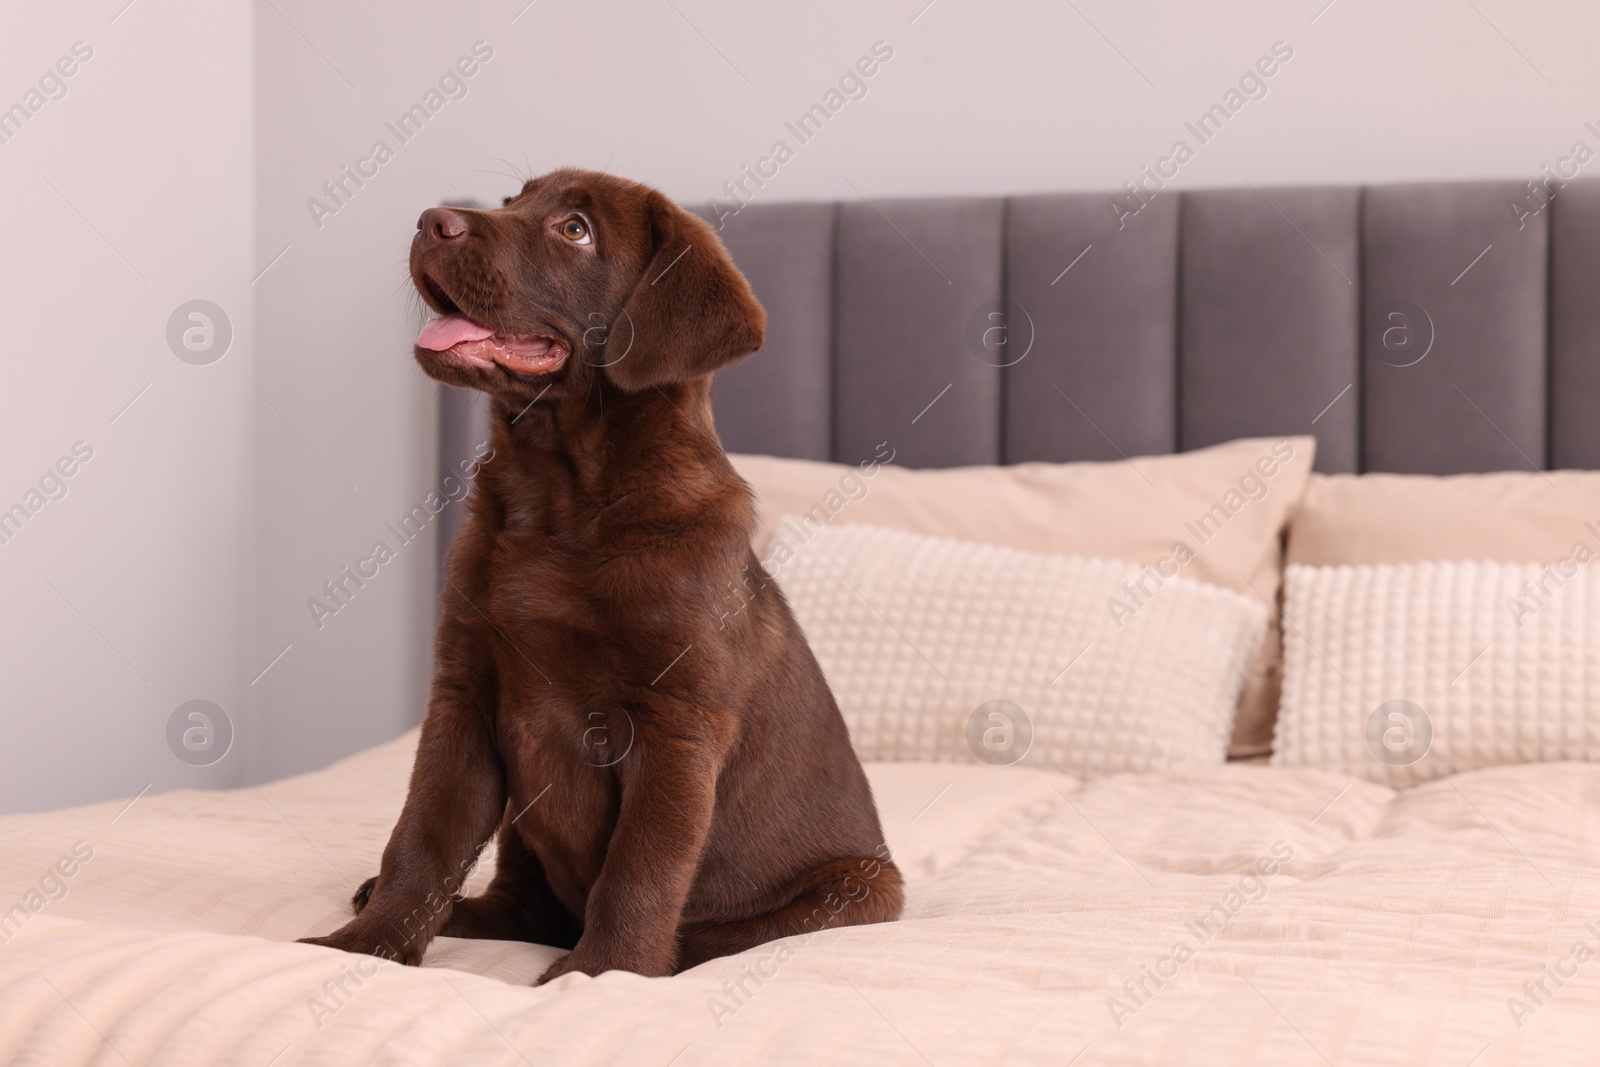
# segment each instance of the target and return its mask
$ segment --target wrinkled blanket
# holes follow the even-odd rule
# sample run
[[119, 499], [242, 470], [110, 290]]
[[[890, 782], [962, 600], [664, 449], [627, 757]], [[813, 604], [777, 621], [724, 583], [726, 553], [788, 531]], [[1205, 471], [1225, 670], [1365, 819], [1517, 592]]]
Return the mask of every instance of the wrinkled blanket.
[[44, 814], [0, 817], [0, 1064], [41, 1065], [519, 1064], [778, 1064], [967, 1065], [1299, 1064], [1592, 1065], [1600, 1054], [1600, 767], [1570, 762], [1475, 771], [1402, 792], [1318, 772], [1234, 765], [1199, 774], [1110, 777], [1087, 784], [1042, 771], [933, 763], [868, 765], [889, 842], [909, 881], [903, 922], [814, 933], [709, 963], [672, 979], [569, 975], [542, 989], [529, 986], [556, 950], [521, 944], [440, 939], [418, 969], [291, 942], [343, 923], [351, 890], [372, 872], [404, 795], [415, 733], [312, 774], [240, 791], [180, 791]]

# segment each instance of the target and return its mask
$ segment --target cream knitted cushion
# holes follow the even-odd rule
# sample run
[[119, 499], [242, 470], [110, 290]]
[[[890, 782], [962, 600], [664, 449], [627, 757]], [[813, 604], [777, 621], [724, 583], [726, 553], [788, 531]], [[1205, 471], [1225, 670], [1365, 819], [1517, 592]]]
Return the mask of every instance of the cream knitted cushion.
[[[1157, 586], [1137, 563], [1026, 551], [849, 523], [822, 526], [786, 560], [776, 561], [777, 578], [822, 665], [862, 759], [1017, 763], [1082, 777], [1223, 763], [1239, 693], [1266, 629], [1265, 604], [1225, 589], [1184, 578], [1169, 578]], [[1130, 595], [1129, 586], [1145, 574], [1145, 590]]]
[[1422, 562], [1328, 566], [1290, 565], [1286, 574], [1284, 687], [1272, 762], [1280, 766], [1315, 767], [1400, 787], [1475, 768], [1535, 761], [1600, 758], [1600, 578], [1586, 560], [1571, 556], [1551, 565], [1486, 562]]

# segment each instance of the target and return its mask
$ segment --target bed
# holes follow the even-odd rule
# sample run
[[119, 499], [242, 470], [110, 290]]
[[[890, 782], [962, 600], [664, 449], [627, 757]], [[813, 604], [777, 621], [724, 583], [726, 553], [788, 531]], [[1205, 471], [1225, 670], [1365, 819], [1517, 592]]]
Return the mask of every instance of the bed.
[[[1454, 672], [1468, 645], [1427, 637], [1425, 613], [1407, 613], [1404, 639], [1436, 652], [1438, 771], [1406, 778], [1319, 763], [1315, 744], [1262, 763], [1273, 730], [1223, 738], [1205, 766], [1091, 774], [945, 758], [867, 762], [888, 839], [909, 886], [903, 921], [799, 936], [655, 981], [617, 972], [529, 986], [557, 951], [527, 944], [440, 939], [415, 969], [292, 942], [342, 923], [353, 887], [372, 872], [404, 795], [415, 732], [307, 775], [233, 791], [179, 791], [0, 821], [0, 1056], [10, 1064], [660, 1064], [1395, 1064], [1592, 1064], [1600, 1033], [1600, 775], [1586, 713], [1599, 686], [1592, 602], [1570, 594], [1535, 620], [1545, 642], [1499, 671], [1496, 650]], [[1600, 312], [1590, 294], [1600, 273], [1600, 185], [1573, 184], [1536, 212], [1507, 210], [1528, 191], [1511, 182], [1352, 189], [1226, 190], [1164, 195], [1119, 213], [1105, 194], [744, 207], [723, 234], [772, 316], [767, 351], [717, 379], [717, 423], [730, 449], [862, 469], [891, 441], [897, 466], [963, 479], [945, 468], [1087, 461], [1160, 485], [1159, 460], [1242, 437], [1314, 436], [1316, 471], [1431, 476], [1519, 468], [1531, 473], [1477, 509], [1428, 502], [1420, 510], [1453, 521], [1525, 496], [1546, 467], [1600, 468]], [[1522, 699], [1508, 682], [1559, 666], [1553, 647], [1573, 661], [1576, 732], [1453, 733], [1453, 699], [1496, 731], [1484, 701]], [[1326, 481], [1303, 508], [1325, 526], [1300, 566], [1406, 568], [1429, 558], [1430, 533], [1392, 558], [1340, 559], [1350, 512], [1346, 482]], [[1284, 692], [1315, 712], [1329, 684], [1311, 669], [1340, 622], [1288, 610]], [[470, 397], [445, 397], [440, 462], [452, 467], [480, 431]], [[1280, 569], [1287, 500], [1237, 577]], [[1574, 515], [1600, 512], [1592, 481], [1550, 481]], [[1522, 562], [1515, 547], [1493, 552], [1462, 534], [1451, 558]], [[874, 484], [863, 517], [892, 504], [896, 473]], [[995, 511], [967, 501], [940, 521], [977, 522]], [[1336, 718], [1310, 716], [1306, 736], [1344, 729]], [[1032, 513], [1039, 539], [1068, 523]], [[1397, 507], [1389, 501], [1366, 520], [1381, 531]]]
[[[1600, 1035], [1600, 967], [1574, 959], [1574, 946], [1600, 947], [1600, 768], [1578, 762], [1481, 770], [1401, 792], [1336, 775], [1233, 764], [1206, 775], [1126, 775], [1086, 785], [1055, 773], [931, 763], [869, 764], [890, 845], [908, 877], [910, 908], [900, 924], [822, 932], [784, 952], [758, 949], [667, 980], [575, 975], [530, 988], [556, 950], [511, 943], [440, 940], [421, 969], [374, 963], [363, 978], [342, 955], [288, 941], [342, 921], [351, 887], [374, 869], [406, 784], [414, 733], [310, 775], [221, 794], [184, 791], [2, 821], [5, 885], [31, 885], [79, 840], [94, 850], [59, 898], [31, 918], [0, 951], [0, 1062], [19, 1064], [520, 1064], [932, 1063], [1589, 1064]], [[1538, 1003], [1525, 984], [1569, 970]], [[1183, 941], [1194, 953], [1180, 965], [1173, 947]]]

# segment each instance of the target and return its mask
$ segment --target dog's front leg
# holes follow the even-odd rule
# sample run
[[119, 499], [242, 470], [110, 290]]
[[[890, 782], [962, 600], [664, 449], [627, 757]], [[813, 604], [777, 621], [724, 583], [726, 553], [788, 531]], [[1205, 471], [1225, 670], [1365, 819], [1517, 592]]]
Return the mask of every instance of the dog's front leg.
[[635, 744], [621, 763], [621, 802], [618, 817], [600, 872], [586, 901], [583, 932], [574, 950], [543, 972], [536, 985], [575, 970], [594, 976], [608, 970], [625, 970], [648, 976], [672, 975], [676, 964], [678, 927], [711, 826], [723, 745], [710, 736], [694, 737], [677, 728], [671, 736], [653, 736], [641, 722]]
[[441, 626], [440, 664], [420, 738], [407, 799], [383, 854], [379, 874], [356, 894], [357, 916], [334, 933], [305, 942], [419, 964], [430, 941], [449, 917], [452, 904], [479, 852], [496, 827], [506, 804], [505, 772], [492, 733], [494, 701], [493, 673], [468, 642], [451, 642], [447, 622]]

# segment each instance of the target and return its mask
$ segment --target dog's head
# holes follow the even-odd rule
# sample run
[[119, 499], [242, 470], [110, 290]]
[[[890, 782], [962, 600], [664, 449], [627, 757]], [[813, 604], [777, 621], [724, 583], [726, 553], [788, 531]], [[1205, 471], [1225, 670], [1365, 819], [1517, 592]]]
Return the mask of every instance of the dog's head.
[[495, 211], [435, 208], [423, 212], [410, 250], [410, 274], [424, 301], [441, 316], [425, 323], [414, 354], [426, 372], [435, 379], [523, 401], [589, 388], [597, 374], [629, 392], [705, 375], [762, 346], [766, 316], [711, 227], [655, 190], [621, 178], [591, 171], [560, 170], [532, 180]]

